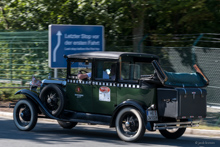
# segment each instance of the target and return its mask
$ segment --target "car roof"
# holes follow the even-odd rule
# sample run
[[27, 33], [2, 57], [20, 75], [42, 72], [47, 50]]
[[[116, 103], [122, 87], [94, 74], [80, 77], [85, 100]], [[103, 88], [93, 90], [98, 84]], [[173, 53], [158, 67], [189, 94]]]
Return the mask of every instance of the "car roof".
[[158, 56], [151, 54], [140, 53], [130, 52], [120, 52], [104, 51], [98, 51], [94, 52], [89, 52], [79, 53], [67, 55], [68, 58], [75, 59], [119, 59], [119, 58], [124, 56], [131, 57], [136, 57], [149, 58], [157, 60], [159, 59]]

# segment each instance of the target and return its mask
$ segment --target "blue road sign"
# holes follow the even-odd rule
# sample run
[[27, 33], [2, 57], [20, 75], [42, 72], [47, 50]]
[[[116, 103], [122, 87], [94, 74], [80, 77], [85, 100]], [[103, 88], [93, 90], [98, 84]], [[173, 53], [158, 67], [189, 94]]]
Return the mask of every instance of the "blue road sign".
[[63, 57], [64, 53], [66, 55], [77, 53], [86, 52], [99, 51], [103, 51], [104, 49], [104, 28], [103, 26], [91, 25], [57, 25], [53, 24], [55, 25], [49, 25], [49, 66], [52, 68], [66, 68], [67, 64], [65, 59]]

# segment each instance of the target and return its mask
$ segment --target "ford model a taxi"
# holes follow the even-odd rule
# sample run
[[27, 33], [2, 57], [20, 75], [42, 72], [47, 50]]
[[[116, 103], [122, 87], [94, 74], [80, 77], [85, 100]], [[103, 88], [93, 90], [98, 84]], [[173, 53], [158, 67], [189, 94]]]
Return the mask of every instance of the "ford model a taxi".
[[117, 133], [120, 138], [125, 141], [136, 141], [144, 135], [146, 129], [150, 131], [159, 130], [164, 137], [174, 139], [181, 137], [184, 133], [187, 127], [199, 126], [199, 120], [206, 117], [206, 90], [201, 88], [208, 85], [208, 79], [195, 64], [195, 73], [175, 73], [164, 71], [159, 64], [157, 56], [150, 54], [119, 52], [89, 52], [87, 53], [74, 54], [65, 56], [67, 63], [67, 75], [65, 80], [43, 80], [41, 84], [39, 93], [31, 90], [22, 89], [15, 94], [24, 94], [28, 98], [18, 101], [14, 109], [14, 122], [18, 129], [24, 131], [29, 131], [35, 127], [38, 117], [42, 116], [48, 118], [56, 119], [61, 127], [68, 129], [75, 127], [78, 122], [101, 124], [116, 128]]

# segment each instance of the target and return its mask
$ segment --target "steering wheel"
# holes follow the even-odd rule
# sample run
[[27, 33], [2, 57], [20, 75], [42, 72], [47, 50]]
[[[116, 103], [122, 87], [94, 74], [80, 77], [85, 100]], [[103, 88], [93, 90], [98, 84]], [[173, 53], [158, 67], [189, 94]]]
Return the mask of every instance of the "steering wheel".
[[83, 71], [85, 73], [89, 73], [87, 71], [82, 69], [83, 70], [79, 70], [78, 73], [79, 74], [83, 74]]

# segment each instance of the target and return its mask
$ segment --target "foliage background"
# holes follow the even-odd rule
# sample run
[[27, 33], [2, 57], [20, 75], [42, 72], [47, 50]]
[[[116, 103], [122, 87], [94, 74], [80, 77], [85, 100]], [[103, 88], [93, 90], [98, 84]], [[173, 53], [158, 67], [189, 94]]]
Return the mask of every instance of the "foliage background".
[[[48, 59], [47, 46], [47, 32], [49, 24], [62, 24], [103, 25], [105, 29], [106, 50], [117, 51], [124, 51], [153, 53], [161, 57], [162, 62], [172, 71], [176, 70], [171, 65], [168, 54], [163, 47], [177, 47], [172, 49], [181, 58], [180, 60], [184, 66], [191, 67], [193, 54], [192, 49], [193, 44], [198, 37], [203, 33], [203, 38], [199, 41], [198, 45], [202, 47], [199, 51], [204, 53], [209, 52], [209, 47], [220, 48], [220, 42], [219, 36], [220, 28], [220, 0], [125, 0], [36, 0], [1, 0], [0, 3], [0, 55], [0, 73], [1, 79], [18, 79], [24, 81], [20, 84], [24, 86], [24, 83], [29, 80], [33, 74], [38, 75], [38, 78], [46, 78], [46, 74], [50, 72], [53, 74], [46, 64]], [[60, 70], [60, 75], [65, 75], [65, 70]], [[16, 32], [22, 36], [15, 38]], [[26, 34], [22, 31], [28, 31], [30, 34]], [[197, 55], [194, 59], [197, 60]]]
[[[105, 27], [106, 46], [112, 49], [118, 45], [123, 46], [129, 46], [133, 45], [132, 51], [137, 51], [138, 42], [147, 34], [165, 34], [173, 38], [172, 34], [186, 34], [209, 33], [215, 33], [220, 32], [219, 22], [220, 20], [220, 0], [125, 0], [127, 1], [121, 0], [1, 0], [0, 5], [0, 30], [47, 30], [49, 24], [79, 24], [102, 25]], [[183, 46], [190, 45], [189, 43], [175, 44], [174, 43], [156, 42], [150, 41], [155, 39], [158, 35], [152, 35], [148, 39], [150, 40], [143, 43], [147, 46]]]

